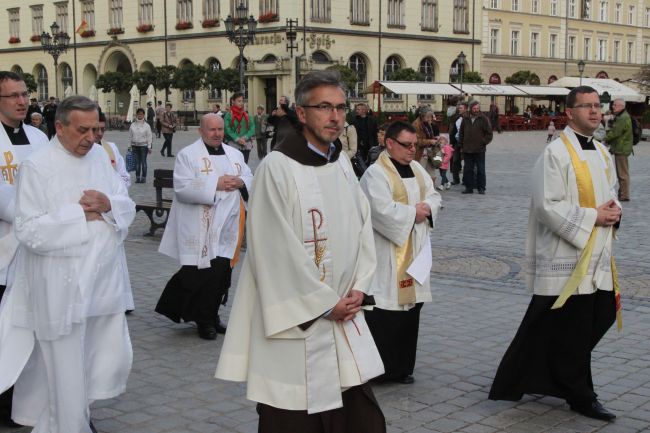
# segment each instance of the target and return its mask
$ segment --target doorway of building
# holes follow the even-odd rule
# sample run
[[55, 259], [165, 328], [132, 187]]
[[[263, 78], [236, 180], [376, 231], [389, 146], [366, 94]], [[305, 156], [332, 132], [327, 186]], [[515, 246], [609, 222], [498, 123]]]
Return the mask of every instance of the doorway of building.
[[265, 81], [265, 96], [266, 100], [265, 105], [266, 113], [270, 115], [272, 111], [276, 108], [277, 104], [277, 82], [276, 78], [266, 78]]

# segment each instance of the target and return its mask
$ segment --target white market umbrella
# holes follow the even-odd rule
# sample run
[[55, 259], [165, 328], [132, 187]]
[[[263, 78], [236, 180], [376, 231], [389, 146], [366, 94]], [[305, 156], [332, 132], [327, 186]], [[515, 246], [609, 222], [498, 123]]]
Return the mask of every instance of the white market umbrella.
[[147, 102], [152, 104], [152, 106], [155, 106], [155, 100], [156, 92], [154, 87], [151, 83], [146, 90]]
[[91, 99], [93, 101], [97, 102], [98, 98], [98, 91], [95, 85], [91, 85], [89, 89], [89, 99]]
[[73, 94], [73, 92], [72, 87], [68, 85], [64, 90], [64, 98], [67, 98]]
[[130, 122], [135, 118], [135, 110], [138, 108], [134, 106], [136, 102], [139, 108], [140, 92], [137, 85], [133, 85], [130, 91], [129, 90], [130, 98], [129, 105], [126, 120]]

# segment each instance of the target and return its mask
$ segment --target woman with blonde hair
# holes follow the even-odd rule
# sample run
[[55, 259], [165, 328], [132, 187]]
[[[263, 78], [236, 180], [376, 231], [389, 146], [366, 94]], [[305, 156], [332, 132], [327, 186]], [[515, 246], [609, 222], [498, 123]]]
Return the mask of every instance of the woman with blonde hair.
[[428, 172], [435, 184], [437, 167], [435, 166], [433, 161], [436, 155], [440, 150], [438, 143], [439, 133], [439, 129], [435, 122], [435, 115], [430, 107], [424, 106], [419, 108], [417, 119], [412, 123], [416, 130], [417, 140], [417, 148], [415, 158], [425, 169]]

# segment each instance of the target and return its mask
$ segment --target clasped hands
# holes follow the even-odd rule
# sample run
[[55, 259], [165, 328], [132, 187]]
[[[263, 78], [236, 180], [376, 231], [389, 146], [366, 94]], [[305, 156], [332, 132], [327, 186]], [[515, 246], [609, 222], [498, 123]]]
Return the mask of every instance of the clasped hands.
[[596, 208], [597, 212], [597, 216], [595, 224], [597, 226], [612, 226], [619, 222], [621, 217], [622, 211], [620, 207], [616, 204], [615, 200], [612, 199], [607, 202]]
[[337, 321], [347, 321], [352, 320], [361, 309], [361, 305], [364, 298], [364, 293], [357, 290], [350, 290], [348, 294], [340, 299], [331, 311], [326, 317], [327, 319]]
[[238, 176], [230, 175], [224, 175], [219, 177], [217, 185], [217, 191], [223, 191], [230, 192], [235, 191], [243, 187], [244, 183], [242, 179]]
[[111, 203], [107, 196], [101, 192], [94, 190], [84, 190], [81, 198], [78, 203], [81, 205], [85, 215], [86, 221], [93, 221], [104, 220], [101, 214], [111, 210]]
[[415, 205], [416, 212], [415, 221], [416, 224], [423, 222], [427, 219], [427, 217], [431, 215], [431, 211], [430, 207], [427, 203], [421, 202]]

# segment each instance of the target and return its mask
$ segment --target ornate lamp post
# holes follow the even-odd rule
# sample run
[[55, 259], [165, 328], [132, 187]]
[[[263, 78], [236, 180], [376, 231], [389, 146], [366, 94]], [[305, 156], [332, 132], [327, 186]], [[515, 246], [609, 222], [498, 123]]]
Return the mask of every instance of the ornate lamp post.
[[460, 87], [461, 93], [462, 95], [463, 76], [464, 72], [464, 68], [466, 57], [462, 50], [459, 55], [457, 57], [457, 61], [460, 77]]
[[55, 96], [59, 97], [57, 93], [58, 87], [58, 59], [61, 54], [66, 52], [69, 46], [70, 36], [65, 32], [60, 32], [58, 24], [54, 21], [50, 28], [51, 30], [51, 35], [44, 31], [41, 35], [41, 44], [44, 52], [48, 53], [54, 58], [55, 74]]
[[578, 69], [580, 76], [580, 86], [582, 86], [583, 73], [585, 68], [585, 62], [582, 60], [580, 60], [577, 65], [578, 65]]
[[257, 22], [251, 14], [247, 19], [247, 8], [242, 1], [236, 8], [234, 19], [230, 14], [225, 21], [226, 32], [229, 42], [233, 43], [237, 45], [240, 53], [239, 60], [240, 86], [240, 92], [245, 93], [244, 78], [244, 61], [243, 52], [245, 47], [254, 41], [254, 36], [256, 32]]

